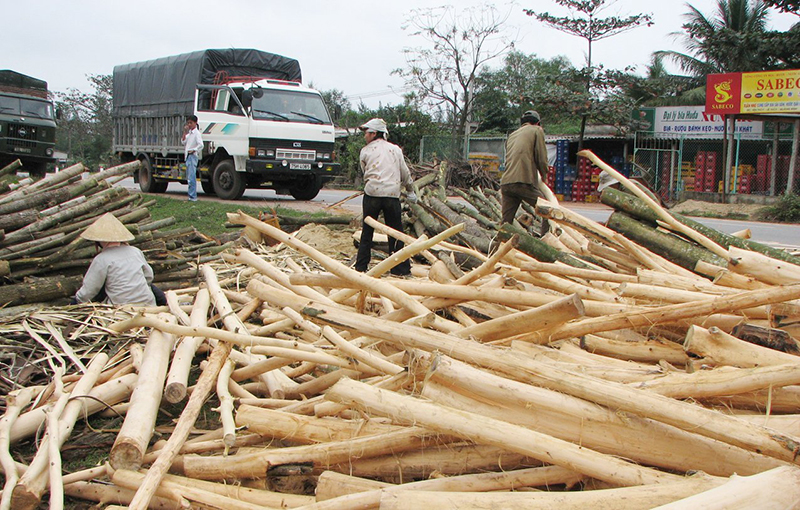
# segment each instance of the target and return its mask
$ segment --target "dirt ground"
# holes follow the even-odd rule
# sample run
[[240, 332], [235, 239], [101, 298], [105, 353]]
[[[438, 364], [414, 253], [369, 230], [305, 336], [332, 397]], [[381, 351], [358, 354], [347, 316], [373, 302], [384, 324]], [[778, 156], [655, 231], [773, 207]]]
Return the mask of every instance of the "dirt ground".
[[716, 203], [693, 200], [687, 200], [676, 205], [669, 209], [671, 212], [675, 212], [681, 214], [693, 214], [697, 215], [699, 211], [705, 216], [714, 216], [723, 217], [734, 214], [743, 214], [750, 218], [760, 209], [765, 206], [761, 204], [738, 204]]

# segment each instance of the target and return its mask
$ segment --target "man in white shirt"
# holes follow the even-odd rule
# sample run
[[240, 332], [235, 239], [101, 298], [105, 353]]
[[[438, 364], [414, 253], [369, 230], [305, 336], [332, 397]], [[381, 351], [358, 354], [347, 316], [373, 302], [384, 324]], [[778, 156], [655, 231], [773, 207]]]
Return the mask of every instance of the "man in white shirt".
[[[377, 219], [382, 211], [386, 225], [399, 231], [403, 231], [401, 216], [400, 194], [403, 187], [408, 191], [407, 196], [411, 202], [417, 201], [413, 190], [412, 179], [401, 149], [387, 141], [388, 131], [386, 123], [383, 119], [376, 118], [359, 127], [364, 132], [366, 143], [360, 154], [360, 165], [363, 172], [365, 185], [362, 205], [363, 217], [372, 217]], [[355, 269], [361, 272], [366, 272], [370, 261], [374, 228], [363, 222]], [[393, 268], [391, 272], [396, 275], [410, 275], [410, 262], [407, 260]], [[389, 236], [389, 250], [390, 254], [403, 248], [403, 243]]]
[[197, 168], [199, 159], [203, 145], [203, 141], [198, 126], [198, 118], [194, 115], [189, 115], [187, 119], [184, 129], [182, 140], [185, 146], [186, 178], [187, 177], [189, 201], [197, 201], [197, 192], [196, 188]]

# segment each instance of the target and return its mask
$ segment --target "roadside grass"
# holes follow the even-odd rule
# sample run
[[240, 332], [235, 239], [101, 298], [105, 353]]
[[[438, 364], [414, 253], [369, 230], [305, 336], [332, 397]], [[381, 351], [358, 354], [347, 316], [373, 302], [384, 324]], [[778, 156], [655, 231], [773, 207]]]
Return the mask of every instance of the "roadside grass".
[[[260, 213], [272, 214], [272, 208], [260, 208], [232, 203], [225, 203], [212, 200], [199, 200], [195, 202], [189, 202], [182, 198], [174, 198], [157, 194], [143, 194], [146, 201], [155, 200], [155, 204], [149, 207], [152, 219], [158, 220], [174, 216], [176, 222], [171, 228], [178, 228], [191, 226], [206, 235], [215, 236], [231, 231], [224, 226], [227, 220], [226, 214], [241, 211], [251, 216], [258, 217]], [[282, 207], [275, 208], [277, 215], [307, 218], [321, 218], [331, 216], [325, 212], [318, 212], [310, 213]]]

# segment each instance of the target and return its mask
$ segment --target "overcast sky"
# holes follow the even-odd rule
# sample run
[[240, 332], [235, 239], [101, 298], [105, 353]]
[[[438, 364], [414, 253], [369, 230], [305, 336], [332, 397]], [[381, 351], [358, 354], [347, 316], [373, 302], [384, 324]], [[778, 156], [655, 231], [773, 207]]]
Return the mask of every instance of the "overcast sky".
[[[294, 2], [265, 0], [135, 0], [122, 2], [117, 0], [3, 0], [3, 18], [13, 23], [3, 23], [3, 47], [0, 54], [0, 66], [46, 80], [51, 90], [62, 91], [73, 87], [89, 92], [86, 74], [112, 74], [113, 66], [209, 48], [254, 48], [296, 58], [301, 64], [304, 82], [321, 90], [340, 89], [356, 105], [361, 97], [368, 107], [402, 102], [403, 80], [390, 72], [406, 64], [402, 48], [419, 46], [424, 42], [401, 29], [411, 10], [448, 4], [440, 0], [370, 1], [299, 0]], [[680, 30], [687, 3], [680, 0], [611, 0], [603, 15], [652, 13], [654, 24], [595, 43], [593, 61], [613, 69], [635, 64], [641, 73], [653, 51], [663, 49], [684, 50], [669, 34]], [[522, 12], [523, 8], [559, 13], [564, 12], [552, 0], [527, 0], [521, 3], [491, 2], [501, 13], [509, 13], [507, 32], [521, 52], [547, 58], [564, 55], [576, 66], [584, 65], [586, 42], [547, 27]], [[772, 12], [770, 27], [785, 31], [800, 17]], [[717, 0], [693, 0], [689, 3], [710, 16]], [[481, 5], [487, 2], [468, 1], [450, 2], [459, 6]]]

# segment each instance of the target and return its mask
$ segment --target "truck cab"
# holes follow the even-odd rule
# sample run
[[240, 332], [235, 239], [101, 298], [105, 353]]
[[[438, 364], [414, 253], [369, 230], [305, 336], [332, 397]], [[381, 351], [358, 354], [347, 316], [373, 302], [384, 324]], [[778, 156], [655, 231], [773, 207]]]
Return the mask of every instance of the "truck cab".
[[238, 198], [246, 188], [271, 188], [282, 194], [289, 194], [299, 200], [309, 200], [315, 197], [323, 185], [338, 173], [339, 165], [335, 162], [334, 143], [334, 129], [330, 116], [319, 92], [295, 82], [271, 79], [249, 82], [233, 82], [222, 85], [198, 85], [196, 107], [199, 126], [206, 149], [200, 164], [200, 179], [204, 189], [211, 187], [218, 196], [225, 198]]
[[0, 74], [0, 168], [17, 159], [21, 160], [24, 169], [31, 175], [40, 176], [44, 174], [48, 164], [54, 162], [55, 136], [56, 127], [53, 104], [47, 97], [47, 86], [46, 82], [12, 71], [2, 70]]

